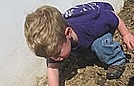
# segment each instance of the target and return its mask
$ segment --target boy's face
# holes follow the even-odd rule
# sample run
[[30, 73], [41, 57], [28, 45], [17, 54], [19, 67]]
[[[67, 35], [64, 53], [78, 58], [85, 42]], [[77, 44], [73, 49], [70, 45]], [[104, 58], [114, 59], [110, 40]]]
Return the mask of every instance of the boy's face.
[[58, 55], [54, 57], [49, 57], [52, 59], [56, 61], [61, 61], [65, 59], [70, 55], [71, 49], [71, 42], [68, 36], [66, 37], [67, 39], [68, 40], [64, 43], [63, 44], [61, 51]]

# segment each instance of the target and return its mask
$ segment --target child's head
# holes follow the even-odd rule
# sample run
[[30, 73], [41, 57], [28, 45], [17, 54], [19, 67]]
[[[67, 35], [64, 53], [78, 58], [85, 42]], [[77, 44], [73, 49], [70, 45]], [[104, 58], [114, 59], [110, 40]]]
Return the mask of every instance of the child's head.
[[24, 31], [27, 42], [31, 50], [38, 56], [47, 57], [51, 57], [56, 55], [60, 52], [63, 45], [63, 43], [65, 43], [66, 42], [65, 29], [68, 25], [68, 24], [64, 19], [58, 9], [55, 8], [50, 6], [43, 6], [39, 8], [34, 12], [32, 13], [27, 15], [24, 26]]

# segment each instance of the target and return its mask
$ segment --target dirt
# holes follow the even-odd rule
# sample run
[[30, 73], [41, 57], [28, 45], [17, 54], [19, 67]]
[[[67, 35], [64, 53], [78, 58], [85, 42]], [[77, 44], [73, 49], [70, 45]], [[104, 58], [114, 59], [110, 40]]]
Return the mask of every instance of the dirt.
[[[96, 59], [89, 60], [77, 57], [76, 57], [72, 55], [60, 65], [60, 77], [61, 75], [60, 81], [61, 85], [59, 86], [134, 86], [134, 54], [123, 47], [125, 53], [128, 59], [128, 62], [126, 64], [126, 68], [124, 72], [120, 78], [118, 79], [110, 80], [106, 79], [106, 70], [102, 63], [98, 62], [100, 61]], [[133, 34], [134, 32], [134, 0], [126, 0], [124, 6], [122, 10], [119, 14], [119, 15], [123, 20], [128, 28]], [[38, 85], [36, 86], [46, 86], [47, 84], [47, 79], [44, 77], [42, 77], [38, 79]], [[121, 37], [118, 32], [116, 32], [114, 37], [114, 41], [115, 40], [119, 41], [122, 46], [123, 44]]]

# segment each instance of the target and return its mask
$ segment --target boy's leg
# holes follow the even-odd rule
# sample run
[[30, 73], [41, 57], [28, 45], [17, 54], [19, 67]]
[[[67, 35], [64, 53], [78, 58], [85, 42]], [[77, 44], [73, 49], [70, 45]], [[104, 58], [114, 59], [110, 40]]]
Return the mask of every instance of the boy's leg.
[[[114, 78], [119, 78], [120, 76], [123, 72], [124, 71], [122, 71], [124, 68], [125, 67], [120, 66], [126, 63], [126, 58], [122, 50], [121, 51], [121, 47], [119, 43], [114, 41], [113, 42], [113, 37], [111, 33], [108, 33], [99, 38], [94, 41], [91, 47], [92, 51], [94, 51], [97, 55], [100, 60], [106, 64], [109, 65], [108, 71], [109, 69], [110, 71], [111, 72], [107, 71], [110, 73], [107, 73], [107, 78], [111, 79]], [[121, 71], [121, 67], [122, 67], [122, 69]], [[110, 69], [113, 68], [113, 70]]]

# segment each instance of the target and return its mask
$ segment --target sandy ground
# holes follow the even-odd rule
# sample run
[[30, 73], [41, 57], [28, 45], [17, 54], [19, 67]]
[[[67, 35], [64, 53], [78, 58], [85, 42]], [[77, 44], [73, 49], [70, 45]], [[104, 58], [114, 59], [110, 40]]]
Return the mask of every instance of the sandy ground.
[[[122, 76], [118, 79], [110, 80], [106, 79], [106, 71], [104, 67], [102, 67], [102, 65], [99, 61], [94, 59], [92, 60], [82, 59], [77, 57], [71, 56], [61, 64], [60, 74], [61, 78], [60, 77], [61, 85], [59, 86], [134, 86], [134, 54], [127, 50], [123, 47], [124, 49], [124, 51], [128, 58], [128, 63], [126, 64], [126, 68]], [[123, 20], [128, 28], [133, 34], [134, 32], [134, 0], [130, 0], [126, 1], [123, 9], [119, 14], [119, 15]], [[47, 79], [45, 77], [37, 78], [38, 84], [37, 86], [46, 86], [47, 84]], [[122, 46], [122, 43], [121, 37], [117, 31], [115, 34], [115, 35], [114, 39], [120, 42]]]

